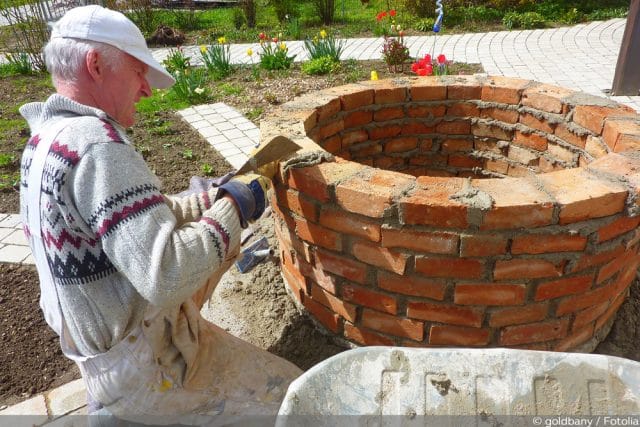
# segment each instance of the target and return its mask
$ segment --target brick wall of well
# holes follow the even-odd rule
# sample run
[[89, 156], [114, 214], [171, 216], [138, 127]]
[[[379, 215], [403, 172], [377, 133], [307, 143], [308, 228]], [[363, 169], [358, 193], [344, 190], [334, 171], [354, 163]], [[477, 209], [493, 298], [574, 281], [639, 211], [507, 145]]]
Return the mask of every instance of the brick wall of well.
[[356, 344], [424, 346], [503, 346], [547, 350], [592, 350], [606, 335], [616, 312], [627, 295], [639, 264], [640, 117], [631, 109], [605, 99], [531, 81], [501, 77], [449, 76], [394, 79], [353, 84], [307, 94], [279, 107], [261, 124], [262, 138], [283, 133], [303, 145], [306, 152], [322, 150], [335, 154], [335, 159], [304, 167], [281, 167], [272, 200], [284, 278], [293, 295], [327, 330]]

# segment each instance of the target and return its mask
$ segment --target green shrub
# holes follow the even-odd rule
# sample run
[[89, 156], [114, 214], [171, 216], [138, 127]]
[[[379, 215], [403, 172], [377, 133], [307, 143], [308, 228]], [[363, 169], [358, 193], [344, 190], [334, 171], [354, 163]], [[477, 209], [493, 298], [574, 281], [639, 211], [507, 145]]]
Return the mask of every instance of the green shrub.
[[322, 57], [314, 58], [302, 64], [301, 68], [304, 73], [310, 75], [323, 75], [332, 73], [338, 71], [340, 68], [340, 63], [335, 61], [332, 57], [328, 56], [324, 56]]
[[515, 28], [532, 29], [537, 28], [541, 28], [545, 27], [546, 23], [545, 19], [540, 13], [534, 12], [526, 12], [522, 13], [514, 12], [508, 12], [503, 18], [502, 22], [505, 27], [509, 29]]
[[435, 19], [433, 18], [423, 18], [416, 22], [413, 26], [414, 29], [418, 31], [425, 32], [429, 32], [433, 30], [434, 22], [435, 24]]
[[177, 99], [188, 103], [192, 105], [205, 103], [211, 99], [211, 93], [207, 84], [208, 82], [206, 69], [201, 68], [189, 68], [183, 71], [178, 70], [172, 73], [177, 82], [171, 87], [170, 91]]
[[294, 0], [268, 0], [268, 4], [273, 6], [277, 17], [279, 22], [283, 23], [289, 18], [297, 16], [297, 2]]
[[260, 33], [260, 44], [262, 51], [259, 55], [260, 57], [260, 66], [267, 70], [272, 70], [289, 69], [296, 55], [290, 56], [288, 54], [288, 48], [284, 42], [280, 41], [277, 37], [270, 40], [268, 38], [264, 33]]
[[627, 16], [628, 12], [628, 8], [618, 7], [620, 8], [615, 8], [595, 10], [591, 12], [587, 15], [587, 20], [595, 20], [593, 21], [602, 20], [606, 20], [614, 18], [623, 18]]
[[335, 0], [311, 0], [312, 3], [321, 20], [324, 25], [328, 25], [332, 24], [334, 20], [335, 10]]
[[4, 54], [7, 61], [6, 63], [0, 64], [0, 76], [25, 75], [31, 74], [35, 71], [32, 66], [30, 56], [26, 53], [22, 52], [17, 54]]
[[200, 51], [206, 68], [209, 73], [214, 79], [219, 80], [229, 76], [233, 70], [231, 63], [230, 46], [226, 41], [226, 37], [218, 37], [218, 44], [213, 44], [207, 47], [205, 46], [201, 46]]
[[[435, 0], [402, 0], [402, 6], [411, 14], [420, 18], [426, 18], [434, 15], [435, 5]], [[432, 29], [433, 24], [432, 23], [430, 30]], [[427, 31], [425, 30], [419, 30], [422, 31]]]
[[235, 30], [240, 30], [242, 27], [246, 22], [245, 16], [244, 15], [241, 9], [237, 8], [233, 8], [232, 11], [232, 19], [234, 26]]
[[339, 62], [341, 54], [344, 49], [345, 40], [337, 40], [332, 34], [328, 33], [324, 30], [321, 30], [318, 35], [311, 39], [305, 39], [304, 44], [310, 59], [316, 59], [324, 57], [328, 57], [335, 62]]
[[575, 24], [581, 22], [585, 19], [585, 15], [577, 9], [576, 8], [572, 8], [563, 14], [560, 19], [562, 23], [571, 24]]
[[186, 56], [183, 51], [181, 47], [174, 49], [170, 49], [169, 53], [163, 62], [163, 64], [167, 70], [171, 73], [178, 71], [183, 71], [187, 69], [191, 66], [190, 61], [190, 57]]
[[184, 10], [175, 10], [173, 16], [176, 27], [183, 31], [190, 31], [198, 29], [200, 28], [197, 12], [193, 9], [188, 9]]

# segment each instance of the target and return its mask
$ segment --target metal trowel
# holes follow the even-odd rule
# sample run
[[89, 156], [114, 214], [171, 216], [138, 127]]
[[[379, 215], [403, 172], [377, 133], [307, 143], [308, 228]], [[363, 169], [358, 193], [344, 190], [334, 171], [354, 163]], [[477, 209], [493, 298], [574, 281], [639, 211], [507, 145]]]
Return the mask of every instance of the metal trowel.
[[238, 175], [251, 171], [257, 171], [260, 167], [275, 161], [279, 160], [288, 155], [298, 151], [301, 147], [296, 143], [290, 139], [281, 135], [278, 135], [260, 144], [253, 154], [252, 153], [246, 162], [237, 170], [235, 174]]

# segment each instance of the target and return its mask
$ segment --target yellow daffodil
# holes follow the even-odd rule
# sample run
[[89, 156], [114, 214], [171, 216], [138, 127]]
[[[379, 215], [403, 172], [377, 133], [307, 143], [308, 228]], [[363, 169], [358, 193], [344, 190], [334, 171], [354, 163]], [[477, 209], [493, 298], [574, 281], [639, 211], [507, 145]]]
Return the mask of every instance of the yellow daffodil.
[[218, 38], [218, 43], [221, 44], [225, 44], [226, 42], [226, 38], [223, 36], [222, 36]]
[[248, 48], [246, 52], [249, 57], [250, 55], [250, 58], [253, 54], [253, 50], [250, 48]]
[[313, 41], [316, 45], [319, 41], [319, 39], [316, 35], [313, 39]]
[[282, 42], [279, 47], [280, 49], [280, 50], [284, 51], [287, 50], [287, 47], [285, 43], [283, 42]]
[[373, 70], [371, 72], [371, 80], [375, 81], [378, 80], [378, 76], [377, 71]]
[[327, 37], [327, 33], [324, 29], [322, 30], [321, 30], [319, 34], [320, 34], [321, 38], [323, 38], [323, 39]]
[[200, 52], [203, 54], [205, 54], [207, 50], [207, 47], [205, 45], [201, 45], [200, 48]]

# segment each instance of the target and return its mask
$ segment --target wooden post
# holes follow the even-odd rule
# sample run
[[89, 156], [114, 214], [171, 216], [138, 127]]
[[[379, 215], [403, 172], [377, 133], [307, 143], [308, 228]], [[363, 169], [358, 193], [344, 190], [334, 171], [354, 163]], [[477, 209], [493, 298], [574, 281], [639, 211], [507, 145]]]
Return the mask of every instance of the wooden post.
[[636, 96], [640, 94], [640, 0], [631, 0], [630, 8], [619, 54], [612, 87], [611, 94], [619, 96]]

